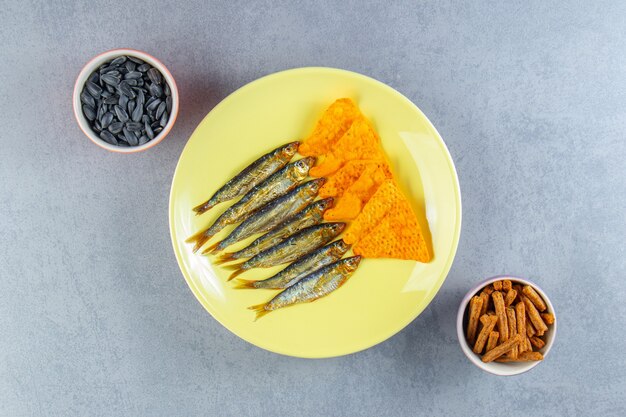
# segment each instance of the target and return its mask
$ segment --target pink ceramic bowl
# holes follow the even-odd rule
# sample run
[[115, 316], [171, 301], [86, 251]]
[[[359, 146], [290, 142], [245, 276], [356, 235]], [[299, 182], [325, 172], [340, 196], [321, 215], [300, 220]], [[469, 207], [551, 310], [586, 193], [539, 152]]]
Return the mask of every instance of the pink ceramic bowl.
[[[143, 151], [153, 147], [162, 141], [168, 134], [172, 128], [176, 120], [179, 107], [179, 95], [175, 81], [168, 69], [158, 60], [152, 56], [144, 52], [136, 50], [123, 48], [125, 49], [114, 49], [103, 53], [90, 60], [80, 72], [75, 83], [73, 94], [73, 106], [74, 114], [79, 125], [84, 134], [94, 143], [104, 149], [115, 152], [124, 153], [131, 153]], [[160, 71], [171, 90], [172, 104], [172, 110], [168, 122], [161, 132], [151, 140], [143, 145], [127, 147], [116, 146], [108, 143], [101, 139], [98, 134], [91, 129], [89, 122], [83, 113], [80, 96], [85, 83], [90, 75], [104, 63], [112, 60], [121, 55], [131, 56], [136, 57], [148, 63]]]
[[[553, 305], [544, 291], [536, 284], [526, 279], [507, 275], [499, 275], [487, 279], [478, 283], [467, 292], [460, 305], [457, 316], [457, 334], [460, 345], [463, 352], [472, 363], [481, 369], [492, 374], [502, 376], [510, 376], [520, 374], [526, 372], [545, 361], [556, 337], [558, 318], [557, 320]], [[495, 362], [483, 363], [479, 355], [474, 354], [465, 337], [466, 319], [468, 312], [468, 307], [471, 297], [479, 293], [482, 288], [496, 281], [505, 279], [508, 279], [515, 283], [523, 285], [529, 285], [535, 289], [543, 299], [547, 306], [547, 312], [552, 313], [555, 317], [555, 322], [549, 326], [548, 330], [545, 334], [545, 346], [539, 350], [544, 356], [543, 361], [515, 362], [503, 363]]]

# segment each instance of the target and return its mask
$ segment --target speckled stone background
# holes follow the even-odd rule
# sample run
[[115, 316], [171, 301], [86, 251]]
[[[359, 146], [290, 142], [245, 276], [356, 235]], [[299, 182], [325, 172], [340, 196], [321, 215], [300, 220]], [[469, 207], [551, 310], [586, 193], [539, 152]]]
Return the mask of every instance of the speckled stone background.
[[[81, 1], [4, 0], [0, 14], [0, 416], [172, 416], [176, 415], [413, 416], [509, 415], [514, 416], [626, 416], [626, 252], [626, 144], [626, 5], [623, 1], [493, 2], [479, 1], [323, 2]], [[302, 360], [269, 353], [244, 342], [214, 321], [195, 299], [181, 276], [169, 240], [167, 212], [169, 186], [177, 160], [191, 132], [209, 110], [235, 89], [263, 75], [288, 68], [312, 65], [339, 67], [364, 73], [391, 85], [415, 102], [439, 129], [456, 163], [463, 197], [463, 230], [455, 263], [438, 296], [423, 314], [395, 337], [362, 353], [326, 360]], [[164, 60], [178, 81], [182, 107], [176, 127], [165, 141], [148, 152], [132, 156], [107, 153], [87, 141], [73, 120], [70, 97], [76, 74], [92, 55], [121, 45], [145, 50]], [[560, 323], [556, 344], [547, 360], [528, 374], [500, 379], [477, 370], [462, 354], [455, 336], [455, 313], [462, 295], [477, 280], [500, 273], [517, 274], [535, 279], [551, 295]]]

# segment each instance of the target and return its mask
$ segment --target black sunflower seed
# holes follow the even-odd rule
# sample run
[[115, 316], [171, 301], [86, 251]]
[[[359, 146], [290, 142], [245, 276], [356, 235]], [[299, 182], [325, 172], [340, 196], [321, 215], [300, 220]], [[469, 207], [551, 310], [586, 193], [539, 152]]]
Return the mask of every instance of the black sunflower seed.
[[172, 98], [171, 96], [167, 96], [166, 99], [166, 108], [167, 112], [171, 114], [172, 107], [173, 105]]
[[101, 120], [101, 124], [103, 129], [106, 129], [112, 122], [114, 117], [113, 113], [109, 112], [106, 112], [103, 116]]
[[122, 131], [123, 125], [123, 123], [121, 122], [112, 122], [108, 127], [108, 129], [111, 133], [116, 134], [117, 134]]
[[98, 107], [96, 115], [97, 120], [101, 120], [102, 116], [106, 113], [106, 110], [104, 108], [102, 102]]
[[121, 55], [123, 56], [120, 56], [111, 61], [110, 65], [113, 65], [118, 66], [126, 62], [127, 58], [128, 57]]
[[99, 97], [102, 92], [102, 88], [98, 85], [90, 81], [87, 81], [85, 85], [87, 89], [88, 92], [95, 98], [99, 98]]
[[97, 120], [96, 120], [93, 125], [92, 127], [96, 132], [100, 132], [102, 129], [102, 127], [99, 121]]
[[108, 105], [114, 104], [118, 103], [119, 99], [119, 97], [115, 95], [110, 95], [110, 96], [104, 99], [103, 102]]
[[155, 134], [158, 135], [163, 129], [164, 128], [160, 126], [155, 129], [154, 130]]
[[129, 60], [126, 61], [124, 65], [125, 68], [129, 73], [134, 71], [136, 67], [137, 64], [131, 60], [129, 56]]
[[123, 108], [118, 105], [117, 105], [113, 107], [119, 121], [124, 123], [129, 120], [129, 117], [127, 113]]
[[165, 102], [161, 102], [157, 108], [155, 114], [155, 119], [160, 119], [160, 118], [165, 110], [166, 110], [166, 104]]
[[81, 92], [80, 98], [82, 103], [88, 105], [92, 107], [95, 107], [95, 101], [92, 95], [85, 89]]
[[137, 71], [144, 72], [148, 71], [151, 67], [149, 64], [145, 63], [141, 64], [136, 68]]
[[108, 92], [112, 94], [116, 92], [115, 88], [112, 86], [108, 84], [105, 84], [105, 86]]
[[150, 125], [147, 121], [144, 121], [144, 129], [149, 138], [152, 139], [154, 138], [154, 133]]
[[104, 75], [109, 75], [117, 77], [120, 76], [120, 71], [116, 69], [114, 70], [109, 71]]
[[142, 107], [144, 106], [145, 102], [145, 94], [142, 89], [138, 89], [136, 90], [137, 94], [137, 96], [136, 103], [137, 101], [137, 106]]
[[138, 122], [142, 119], [143, 113], [143, 106], [138, 103], [137, 104], [132, 112], [131, 117], [131, 118], [134, 122]]
[[100, 133], [99, 137], [108, 143], [114, 145], [118, 145], [118, 141], [116, 137], [113, 134], [106, 130], [104, 130]]
[[131, 114], [133, 111], [136, 105], [136, 102], [134, 100], [130, 100], [128, 103], [127, 108], [129, 114]]
[[134, 146], [136, 146], [138, 142], [138, 138], [131, 132], [125, 127], [123, 129], [123, 133], [125, 138], [129, 145]]
[[149, 140], [149, 138], [145, 135], [143, 135], [139, 138], [138, 145], [142, 145], [148, 142]]
[[141, 72], [137, 71], [131, 71], [133, 72], [128, 72], [128, 73], [124, 75], [124, 79], [128, 80], [131, 79], [137, 79], [142, 77], [143, 75]]
[[128, 130], [132, 132], [138, 132], [142, 130], [143, 126], [143, 124], [138, 122], [132, 122], [128, 121], [125, 126]]
[[93, 83], [98, 83], [99, 81], [99, 75], [98, 73], [94, 71], [90, 76], [88, 80]]
[[166, 96], [170, 96], [171, 94], [171, 90], [169, 86], [169, 84], [165, 83], [164, 90], [164, 92]]
[[[150, 96], [146, 102], [145, 105], [147, 109], [155, 100], [159, 100], [157, 98]], [[158, 104], [157, 105], [158, 107]]]
[[147, 73], [148, 76], [151, 81], [156, 84], [161, 84], [162, 80], [162, 78], [161, 74], [158, 69], [157, 69], [153, 67], [148, 70]]
[[162, 116], [160, 118], [159, 123], [161, 127], [165, 127], [167, 124], [169, 118], [169, 114], [167, 112], [163, 112]]
[[134, 91], [133, 91], [131, 87], [126, 80], [123, 80], [118, 86], [118, 90], [119, 90], [121, 94], [125, 95], [131, 98], [135, 98], [136, 95]]
[[144, 63], [144, 61], [138, 58], [132, 56], [128, 56], [128, 59], [133, 62], [139, 65], [145, 64]]
[[101, 79], [107, 84], [108, 84], [112, 86], [116, 86], [120, 83], [120, 79], [116, 76], [112, 75], [109, 73], [101, 75]]
[[146, 106], [146, 109], [150, 112], [152, 112], [156, 110], [159, 105], [160, 105], [161, 101], [160, 99], [156, 98], [151, 103]]
[[161, 87], [158, 85], [153, 83], [149, 85], [149, 90], [152, 95], [157, 97], [161, 97], [163, 95], [163, 91]]
[[96, 119], [96, 113], [94, 108], [89, 106], [85, 104], [85, 105], [82, 106], [82, 109], [85, 116], [88, 120], [92, 121]]
[[118, 101], [119, 106], [125, 109], [126, 108], [129, 101], [129, 99], [128, 97], [124, 95], [120, 95]]
[[100, 68], [99, 73], [100, 73], [100, 77], [108, 72], [117, 70], [117, 67], [113, 66], [104, 66]]
[[136, 87], [138, 84], [138, 80], [136, 79], [128, 79], [130, 80], [125, 80], [125, 81], [128, 85], [132, 87]]

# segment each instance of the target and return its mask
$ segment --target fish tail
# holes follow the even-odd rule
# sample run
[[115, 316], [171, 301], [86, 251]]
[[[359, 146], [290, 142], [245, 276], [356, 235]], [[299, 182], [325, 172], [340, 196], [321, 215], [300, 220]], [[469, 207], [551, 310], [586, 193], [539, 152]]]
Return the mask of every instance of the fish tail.
[[231, 270], [235, 270], [240, 269], [244, 262], [241, 262], [239, 263], [226, 266], [225, 265], [225, 269]]
[[218, 261], [222, 263], [232, 261], [236, 259], [238, 259], [234, 257], [234, 252], [229, 252], [222, 254], [218, 259]]
[[261, 303], [263, 304], [260, 304], [248, 307], [248, 309], [256, 312], [256, 314], [255, 321], [267, 314], [272, 310], [267, 310], [265, 309], [266, 305], [266, 303]]
[[256, 281], [252, 280], [239, 279], [238, 278], [237, 283], [234, 287], [236, 289], [252, 289], [256, 288], [255, 285]]
[[[231, 274], [227, 280], [228, 281], [230, 281], [239, 275], [245, 272], [247, 270], [245, 269], [238, 269], [231, 273]], [[225, 267], [229, 269], [231, 268], [227, 267]], [[237, 266], [235, 265], [234, 265], [232, 266]]]
[[242, 265], [246, 262], [241, 262], [236, 264], [225, 266], [224, 268], [228, 270], [235, 271], [229, 276], [228, 281], [229, 281], [241, 274], [247, 270], [247, 268], [243, 268]]
[[236, 259], [229, 256], [222, 256], [218, 258], [214, 261], [215, 266], [216, 265], [221, 265], [228, 262], [235, 260]]
[[206, 254], [211, 253], [216, 249], [221, 242], [216, 242], [218, 243], [215, 243], [206, 248], [202, 253], [202, 254]]
[[207, 234], [207, 233], [206, 229], [205, 231], [201, 231], [193, 235], [187, 239], [186, 238], [186, 243], [195, 243], [193, 250], [194, 253], [198, 251], [212, 236], [211, 234]]
[[209, 210], [216, 205], [216, 201], [215, 203], [211, 198], [203, 203], [193, 208], [193, 211], [196, 212], [196, 215], [200, 215], [204, 213]]

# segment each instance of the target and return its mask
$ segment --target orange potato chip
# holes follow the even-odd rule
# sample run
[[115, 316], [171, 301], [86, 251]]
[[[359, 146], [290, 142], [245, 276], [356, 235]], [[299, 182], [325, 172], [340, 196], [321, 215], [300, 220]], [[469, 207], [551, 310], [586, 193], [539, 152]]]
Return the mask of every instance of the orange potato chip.
[[391, 178], [391, 173], [389, 167], [386, 162], [382, 161], [368, 160], [354, 160], [348, 162], [334, 174], [328, 177], [326, 183], [319, 189], [319, 195], [321, 198], [334, 197], [340, 197], [354, 182], [358, 180], [367, 167], [371, 165], [382, 168], [386, 176]]
[[310, 175], [316, 177], [323, 177], [335, 172], [343, 166], [347, 161], [361, 159], [385, 160], [386, 159], [380, 143], [380, 138], [369, 121], [363, 117], [357, 117], [348, 130], [332, 147], [332, 149], [317, 166], [311, 168]]
[[325, 111], [322, 116], [318, 121], [313, 131], [304, 141], [299, 147], [299, 153], [305, 156], [316, 156], [328, 153], [332, 147], [348, 130], [355, 119], [361, 115], [360, 111], [354, 102], [348, 98], [341, 98], [332, 103]]
[[390, 173], [387, 166], [382, 167], [377, 164], [370, 164], [365, 169], [359, 178], [347, 188], [344, 194], [336, 199], [335, 207], [325, 212], [324, 217], [327, 221], [350, 220], [356, 218], [361, 211], [363, 206], [368, 202], [382, 182], [391, 177]]
[[387, 211], [391, 209], [396, 202], [402, 198], [400, 191], [392, 180], [390, 179], [383, 182], [378, 188], [363, 208], [361, 212], [350, 225], [344, 236], [343, 240], [349, 244], [353, 244], [372, 229], [384, 218]]

